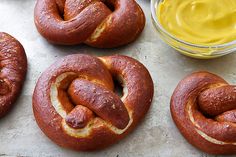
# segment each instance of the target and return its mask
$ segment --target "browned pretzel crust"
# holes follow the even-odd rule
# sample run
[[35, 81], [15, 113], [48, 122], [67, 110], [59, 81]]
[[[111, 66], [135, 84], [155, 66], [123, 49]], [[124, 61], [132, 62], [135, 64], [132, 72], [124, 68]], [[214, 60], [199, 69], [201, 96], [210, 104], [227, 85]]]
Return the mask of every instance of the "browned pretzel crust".
[[180, 131], [183, 135], [191, 144], [204, 151], [211, 154], [235, 154], [236, 152], [236, 86], [229, 85], [227, 82], [218, 76], [207, 72], [198, 72], [190, 75], [185, 78], [179, 83], [172, 96], [171, 101], [171, 111], [172, 117], [175, 123]]
[[[150, 75], [146, 68], [139, 62], [129, 57], [125, 56], [117, 55], [97, 58], [92, 56], [78, 54], [76, 55], [70, 55], [56, 62], [43, 73], [39, 79], [35, 88], [33, 99], [33, 109], [36, 120], [42, 131], [52, 140], [59, 145], [65, 147], [77, 150], [90, 150], [101, 149], [110, 145], [121, 139], [131, 131], [141, 120], [149, 109], [153, 96], [153, 83]], [[114, 91], [113, 77], [120, 80], [123, 87], [123, 96], [120, 98]]]
[[109, 48], [116, 47], [127, 44], [135, 40], [139, 35], [142, 31], [145, 25], [145, 16], [140, 6], [133, 0], [38, 0], [35, 9], [35, 23], [39, 32], [43, 36], [49, 41], [53, 43], [67, 45], [73, 45], [83, 43], [87, 44], [94, 47], [105, 48]]
[[24, 82], [27, 69], [27, 60], [26, 55], [24, 49], [20, 43], [15, 39], [11, 36], [5, 33], [1, 32], [0, 33], [0, 117], [2, 117], [7, 114], [10, 109], [16, 100], [21, 91]]

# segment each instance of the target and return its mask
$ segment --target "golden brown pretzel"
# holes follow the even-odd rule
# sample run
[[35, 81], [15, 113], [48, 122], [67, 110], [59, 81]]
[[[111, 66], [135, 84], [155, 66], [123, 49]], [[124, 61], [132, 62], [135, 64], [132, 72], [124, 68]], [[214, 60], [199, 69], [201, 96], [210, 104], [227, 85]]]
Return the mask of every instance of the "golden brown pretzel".
[[231, 86], [224, 80], [218, 76], [207, 72], [197, 72], [190, 75], [185, 78], [179, 83], [172, 96], [171, 101], [171, 111], [172, 117], [175, 123], [180, 131], [183, 135], [191, 144], [204, 151], [211, 154], [235, 154], [236, 152], [236, 86]]
[[[140, 121], [149, 109], [153, 96], [153, 83], [150, 75], [146, 68], [139, 62], [129, 57], [125, 56], [117, 55], [97, 58], [92, 56], [78, 54], [76, 55], [70, 55], [56, 62], [43, 73], [39, 79], [35, 88], [33, 99], [33, 109], [36, 120], [42, 131], [52, 140], [59, 145], [65, 147], [77, 150], [90, 150], [101, 149], [110, 145], [118, 141], [131, 131]], [[123, 87], [123, 94], [122, 99], [114, 93], [113, 77], [120, 80]]]
[[5, 33], [1, 32], [0, 33], [0, 117], [3, 117], [10, 109], [16, 100], [18, 96], [19, 95], [24, 82], [27, 69], [27, 60], [26, 55], [24, 49], [20, 43], [15, 39], [11, 36]]
[[49, 41], [57, 44], [70, 45], [85, 43], [89, 45], [94, 47], [105, 48], [110, 48], [119, 46], [127, 44], [135, 40], [143, 30], [145, 23], [145, 16], [142, 10], [138, 4], [133, 0], [38, 0], [35, 9], [35, 23], [39, 32]]

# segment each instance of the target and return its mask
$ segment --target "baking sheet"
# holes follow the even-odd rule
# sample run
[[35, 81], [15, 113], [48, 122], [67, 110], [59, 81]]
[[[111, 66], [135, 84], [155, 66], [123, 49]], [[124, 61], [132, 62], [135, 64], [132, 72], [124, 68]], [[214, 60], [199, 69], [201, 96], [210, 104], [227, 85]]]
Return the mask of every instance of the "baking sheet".
[[[179, 54], [160, 40], [152, 24], [150, 16], [150, 4], [149, 0], [138, 0], [146, 15], [147, 20], [145, 29], [140, 38], [130, 45], [115, 49], [96, 49], [84, 45], [76, 46], [56, 46], [48, 43], [40, 36], [35, 27], [33, 20], [33, 11], [36, 0], [0, 0], [0, 31], [8, 32], [19, 40], [23, 45], [26, 51], [28, 58], [28, 73], [24, 88], [21, 95], [12, 111], [5, 117], [0, 120], [0, 156], [19, 156], [40, 157], [44, 156], [61, 157], [143, 157], [163, 157], [182, 157], [186, 156], [191, 157], [203, 157], [210, 156], [196, 149], [187, 143], [185, 139], [180, 135], [171, 118], [169, 108], [169, 103], [172, 92], [179, 81], [186, 75], [194, 71], [201, 70], [206, 70], [218, 74], [223, 77], [231, 83], [236, 85], [236, 54], [232, 54], [218, 59], [210, 60], [197, 60], [186, 57]], [[43, 71], [56, 60], [64, 56], [76, 53], [82, 53], [98, 55], [124, 54], [136, 58], [148, 68], [154, 81], [155, 87], [155, 95], [152, 106], [143, 122], [127, 137], [118, 143], [104, 150], [90, 153], [77, 152], [62, 148], [53, 143], [41, 132], [36, 123], [32, 111], [32, 95], [35, 84], [38, 78]]]

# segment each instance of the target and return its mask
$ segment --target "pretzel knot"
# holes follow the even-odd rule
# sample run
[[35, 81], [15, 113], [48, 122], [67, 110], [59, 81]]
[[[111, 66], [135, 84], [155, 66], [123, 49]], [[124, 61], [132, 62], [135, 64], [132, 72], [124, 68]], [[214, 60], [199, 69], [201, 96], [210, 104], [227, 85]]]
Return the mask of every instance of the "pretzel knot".
[[25, 52], [23, 46], [14, 38], [8, 34], [6, 33], [0, 32], [0, 117], [2, 117], [8, 113], [20, 93], [22, 87], [25, 79], [27, 68], [27, 60]]
[[185, 78], [179, 83], [172, 96], [171, 101], [171, 113], [173, 119], [180, 131], [183, 135], [191, 144], [204, 151], [213, 154], [235, 154], [236, 152], [236, 86], [229, 85], [226, 81], [219, 77], [213, 74], [206, 72], [198, 72], [190, 75]]
[[119, 46], [127, 44], [135, 40], [139, 35], [142, 31], [145, 25], [145, 16], [140, 6], [136, 2], [135, 0], [38, 0], [35, 9], [35, 23], [38, 30], [48, 41], [58, 44], [69, 45], [73, 45], [83, 43], [87, 44], [94, 47], [105, 48], [110, 48]]
[[[123, 137], [137, 125], [149, 109], [153, 95], [153, 83], [149, 73], [143, 65], [134, 59], [124, 56], [118, 55], [98, 58], [86, 55], [70, 55], [58, 61], [46, 70], [39, 79], [35, 88], [33, 99], [33, 109], [36, 120], [39, 126], [47, 136], [59, 145], [78, 150], [88, 150], [101, 149], [114, 143]], [[123, 96], [120, 98], [114, 91], [113, 77], [120, 81], [123, 87]]]

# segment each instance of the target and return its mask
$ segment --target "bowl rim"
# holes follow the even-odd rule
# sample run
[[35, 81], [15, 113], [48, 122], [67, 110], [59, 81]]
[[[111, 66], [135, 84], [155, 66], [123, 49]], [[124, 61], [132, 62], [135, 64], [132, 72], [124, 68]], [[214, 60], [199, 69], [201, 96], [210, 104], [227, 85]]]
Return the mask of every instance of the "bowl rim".
[[224, 43], [225, 44], [209, 45], [210, 46], [204, 45], [191, 43], [177, 38], [170, 33], [162, 27], [162, 25], [160, 24], [156, 14], [156, 9], [159, 4], [160, 1], [164, 1], [162, 0], [151, 0], [151, 4], [150, 2], [151, 8], [151, 14], [152, 18], [154, 21], [156, 26], [160, 28], [158, 29], [162, 29], [160, 30], [166, 34], [164, 35], [166, 35], [172, 39], [177, 41], [188, 46], [191, 46], [199, 48], [207, 48], [216, 49], [221, 48], [228, 47], [232, 46], [236, 44], [236, 39], [230, 42]]

